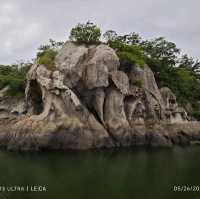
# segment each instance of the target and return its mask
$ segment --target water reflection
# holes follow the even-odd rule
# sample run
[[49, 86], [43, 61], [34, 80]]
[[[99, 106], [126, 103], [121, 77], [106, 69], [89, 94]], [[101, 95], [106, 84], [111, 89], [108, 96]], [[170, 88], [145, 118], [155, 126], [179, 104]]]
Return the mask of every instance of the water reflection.
[[75, 199], [108, 199], [157, 198], [200, 198], [199, 192], [179, 193], [174, 193], [172, 190], [174, 185], [200, 185], [200, 176], [199, 172], [200, 164], [200, 147], [189, 147], [183, 148], [178, 147], [171, 149], [145, 149], [137, 148], [126, 150], [100, 151], [86, 152], [56, 152], [25, 154], [5, 152], [0, 151], [0, 186], [9, 186], [16, 185], [20, 186], [33, 185], [46, 185], [48, 192], [0, 192], [0, 199], [30, 199], [46, 199], [64, 198]]

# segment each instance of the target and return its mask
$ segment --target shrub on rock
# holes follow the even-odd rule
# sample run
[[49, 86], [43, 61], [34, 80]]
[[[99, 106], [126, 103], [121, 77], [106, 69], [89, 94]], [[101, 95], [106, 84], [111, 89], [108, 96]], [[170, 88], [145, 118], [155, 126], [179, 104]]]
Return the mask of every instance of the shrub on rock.
[[96, 44], [100, 43], [101, 31], [99, 27], [98, 27], [94, 24], [88, 21], [86, 24], [81, 24], [79, 23], [76, 27], [72, 28], [70, 35], [70, 40], [75, 42], [89, 44]]

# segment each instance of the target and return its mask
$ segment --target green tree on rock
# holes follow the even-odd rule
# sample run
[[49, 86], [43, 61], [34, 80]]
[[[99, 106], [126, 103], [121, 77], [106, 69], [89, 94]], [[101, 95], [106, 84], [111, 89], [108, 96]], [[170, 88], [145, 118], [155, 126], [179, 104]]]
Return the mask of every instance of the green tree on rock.
[[75, 42], [87, 44], [96, 44], [100, 43], [101, 32], [100, 28], [96, 26], [96, 25], [91, 22], [88, 21], [86, 24], [82, 24], [80, 23], [71, 30], [70, 36], [70, 40]]
[[41, 45], [38, 49], [37, 56], [37, 60], [38, 64], [45, 65], [48, 69], [53, 71], [54, 69], [55, 71], [55, 58], [59, 50], [63, 45], [63, 42], [57, 42], [51, 39], [49, 40], [49, 44]]

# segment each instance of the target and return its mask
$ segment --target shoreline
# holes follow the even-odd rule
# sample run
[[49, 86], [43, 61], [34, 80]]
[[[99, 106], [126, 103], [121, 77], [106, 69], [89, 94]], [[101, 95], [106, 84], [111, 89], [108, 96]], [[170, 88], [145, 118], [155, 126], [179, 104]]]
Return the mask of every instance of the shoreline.
[[[138, 146], [143, 147], [164, 147], [171, 148], [177, 145], [185, 146], [194, 145], [200, 145], [200, 122], [191, 122], [179, 124], [156, 123], [149, 125], [137, 125], [133, 128], [126, 129], [120, 128], [111, 131], [116, 133], [112, 135], [109, 133], [102, 137], [102, 131], [81, 127], [77, 127], [69, 123], [67, 127], [59, 126], [55, 123], [55, 128], [46, 128], [47, 122], [42, 126], [46, 129], [40, 129], [38, 124], [38, 128], [34, 128], [34, 125], [30, 126], [20, 125], [18, 124], [17, 129], [15, 123], [4, 125], [0, 124], [0, 148], [10, 151], [58, 151], [62, 151], [75, 150], [80, 151], [100, 149], [118, 149]], [[114, 135], [119, 135], [118, 137]]]

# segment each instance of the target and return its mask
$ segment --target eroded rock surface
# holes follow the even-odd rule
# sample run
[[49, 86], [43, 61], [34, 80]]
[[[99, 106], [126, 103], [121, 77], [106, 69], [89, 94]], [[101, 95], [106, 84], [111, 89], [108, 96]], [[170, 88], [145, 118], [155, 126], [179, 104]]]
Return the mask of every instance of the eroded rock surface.
[[188, 121], [188, 118], [186, 110], [182, 107], [179, 106], [177, 102], [176, 97], [170, 89], [166, 87], [164, 87], [160, 89], [161, 94], [164, 102], [165, 112], [166, 119], [172, 123], [184, 123]]
[[[95, 148], [143, 145], [162, 146], [171, 146], [174, 144], [189, 143], [200, 139], [200, 125], [196, 122], [189, 122], [186, 111], [177, 104], [176, 97], [169, 88], [158, 88], [152, 70], [146, 65], [143, 67], [135, 66], [131, 66], [129, 73], [124, 71], [114, 50], [104, 44], [88, 46], [80, 45], [70, 42], [66, 42], [55, 59], [56, 67], [54, 71], [49, 70], [43, 65], [34, 64], [31, 68], [27, 75], [26, 100], [26, 104], [18, 103], [6, 103], [6, 101], [0, 98], [0, 117], [4, 118], [0, 120], [1, 129], [0, 134], [0, 145], [9, 149], [28, 150], [53, 149], [84, 149]], [[11, 120], [10, 119], [13, 112], [18, 116]], [[182, 129], [188, 123], [186, 130]], [[8, 121], [5, 126], [5, 117]], [[193, 127], [188, 130], [188, 126]]]

